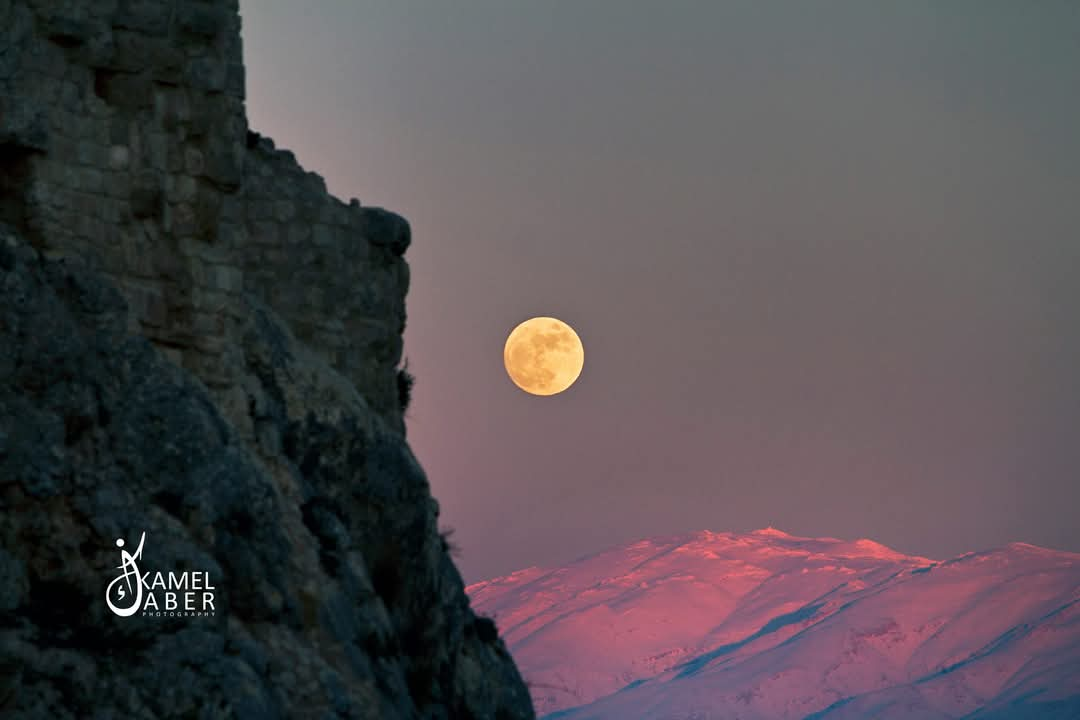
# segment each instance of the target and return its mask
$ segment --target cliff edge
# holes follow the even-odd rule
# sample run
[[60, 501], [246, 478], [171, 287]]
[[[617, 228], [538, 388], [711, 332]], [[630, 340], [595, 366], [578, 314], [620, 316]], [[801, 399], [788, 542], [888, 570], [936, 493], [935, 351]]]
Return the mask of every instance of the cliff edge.
[[91, 3], [0, 0], [0, 492], [0, 715], [16, 718], [156, 717], [243, 718], [532, 718], [529, 695], [491, 621], [474, 616], [437, 527], [438, 506], [404, 436], [401, 359], [408, 271], [403, 255], [411, 240], [407, 221], [388, 211], [339, 202], [287, 152], [249, 130], [245, 114], [239, 14], [236, 1], [109, 0]]

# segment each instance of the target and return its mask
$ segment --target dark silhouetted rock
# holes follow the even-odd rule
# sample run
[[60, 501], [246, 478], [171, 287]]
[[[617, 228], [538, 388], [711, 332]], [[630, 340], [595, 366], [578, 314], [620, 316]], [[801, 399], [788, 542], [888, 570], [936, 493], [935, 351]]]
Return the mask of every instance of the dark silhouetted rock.
[[[0, 1], [0, 470], [0, 718], [457, 718], [507, 720], [533, 718], [529, 695], [493, 625], [478, 624], [437, 528], [438, 506], [404, 436], [401, 360], [409, 268], [402, 256], [412, 239], [407, 221], [388, 211], [343, 203], [327, 194], [324, 181], [246, 126], [237, 0], [122, 0], [89, 4], [45, 0]], [[212, 615], [116, 615], [106, 602], [106, 590], [120, 572], [119, 537], [132, 553], [145, 532], [141, 570], [205, 575], [214, 586]]]

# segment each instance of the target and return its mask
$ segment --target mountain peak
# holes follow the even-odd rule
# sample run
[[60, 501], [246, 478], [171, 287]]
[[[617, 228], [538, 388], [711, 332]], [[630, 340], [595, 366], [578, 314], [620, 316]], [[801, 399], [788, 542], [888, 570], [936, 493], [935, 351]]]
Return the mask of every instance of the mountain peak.
[[755, 535], [783, 538], [795, 538], [792, 535], [772, 526], [769, 526], [752, 531], [750, 534]]

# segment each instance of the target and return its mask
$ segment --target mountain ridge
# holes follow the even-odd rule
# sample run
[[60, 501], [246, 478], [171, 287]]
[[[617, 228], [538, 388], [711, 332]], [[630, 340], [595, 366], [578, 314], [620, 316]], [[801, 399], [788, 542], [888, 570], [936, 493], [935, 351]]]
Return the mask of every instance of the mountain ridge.
[[756, 718], [939, 717], [990, 717], [1002, 707], [1019, 716], [1052, 700], [1073, 713], [1080, 705], [1080, 642], [1080, 554], [1017, 542], [941, 560], [900, 553], [870, 539], [800, 538], [772, 527], [741, 534], [708, 531], [655, 537], [610, 547], [557, 568], [529, 568], [467, 586], [475, 611], [494, 616], [530, 687], [539, 715], [566, 719], [752, 717]]

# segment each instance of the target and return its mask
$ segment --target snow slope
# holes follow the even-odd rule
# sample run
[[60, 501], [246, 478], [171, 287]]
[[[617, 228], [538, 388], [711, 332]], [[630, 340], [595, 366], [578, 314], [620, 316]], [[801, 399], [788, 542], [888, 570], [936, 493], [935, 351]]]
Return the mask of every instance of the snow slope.
[[795, 537], [771, 528], [746, 534], [700, 532], [692, 535], [649, 539], [601, 552], [554, 570], [531, 568], [467, 588], [476, 611], [494, 617], [530, 687], [538, 713], [567, 720], [722, 720], [897, 718], [1080, 719], [1080, 554], [1053, 551], [1019, 543], [942, 562], [901, 554], [872, 541]]

